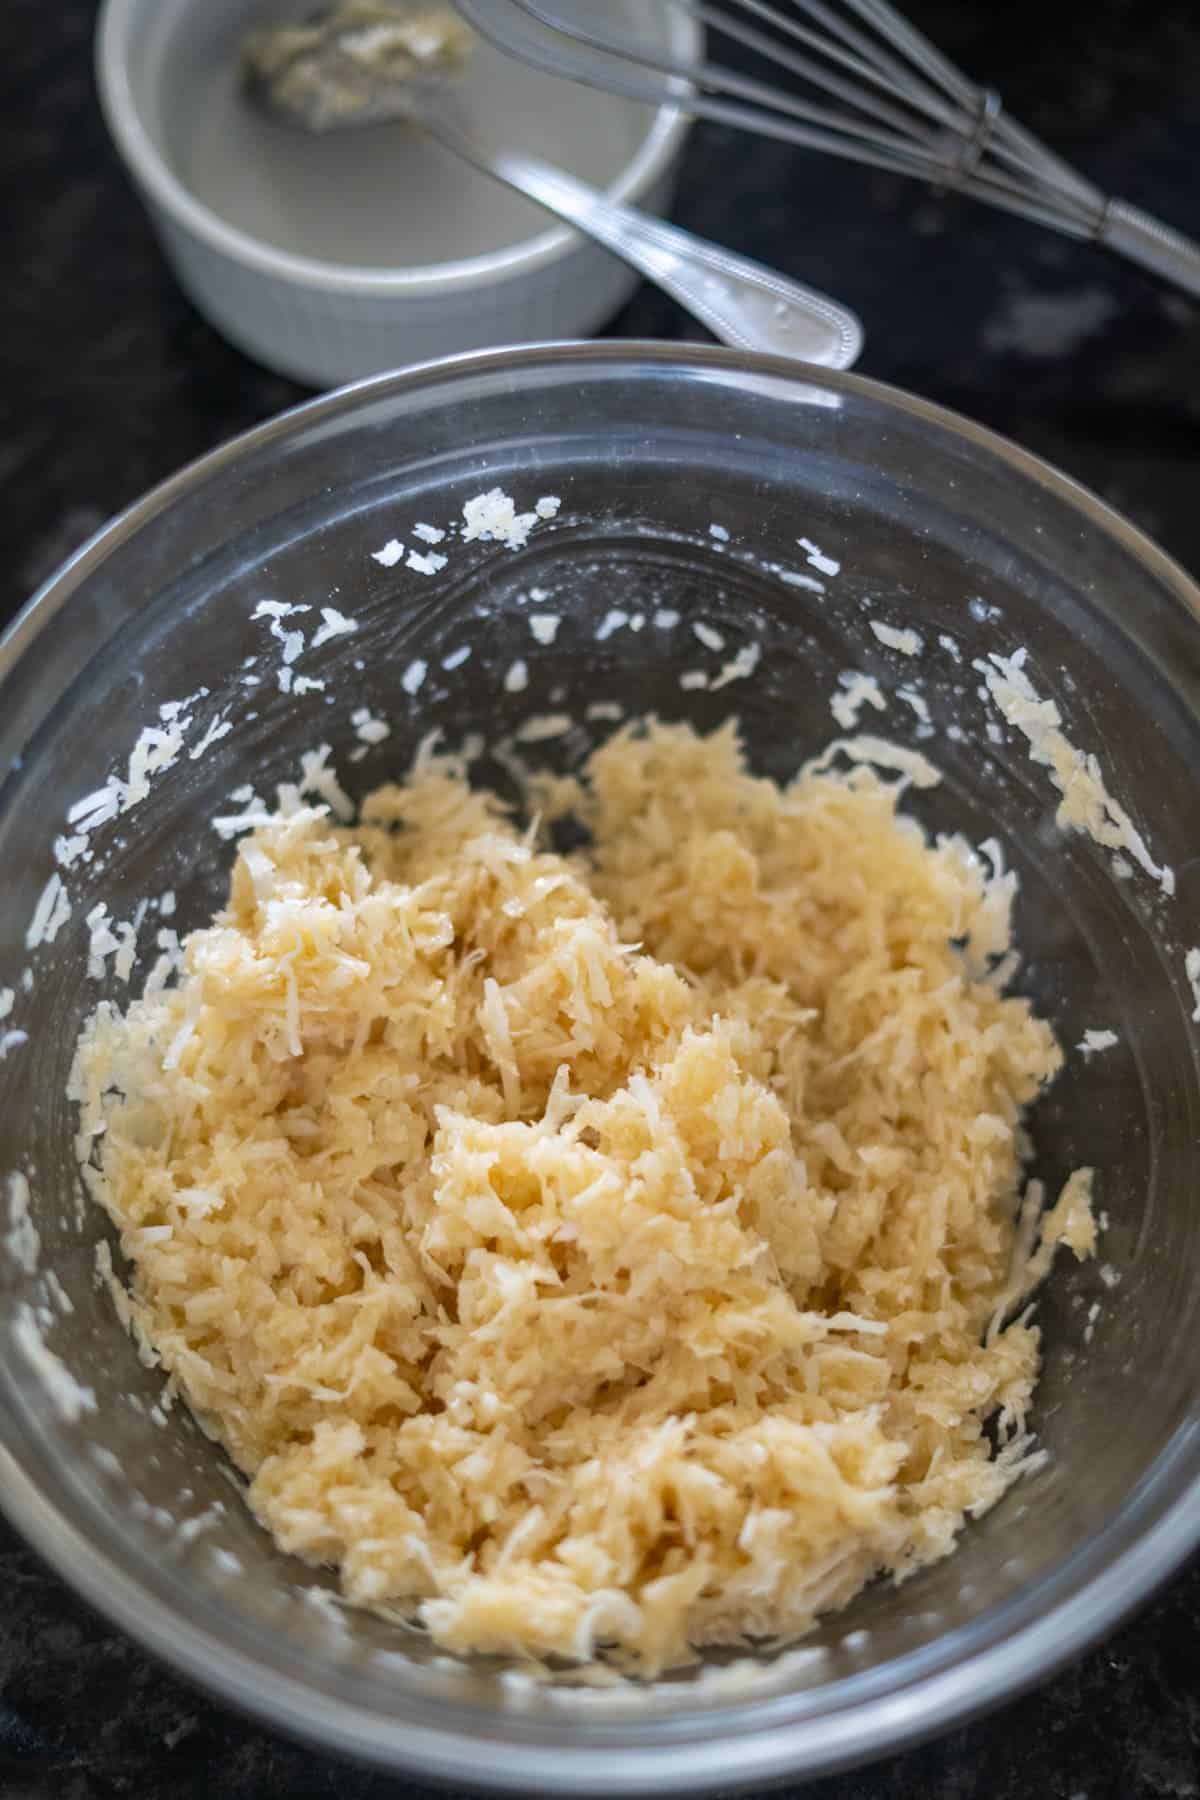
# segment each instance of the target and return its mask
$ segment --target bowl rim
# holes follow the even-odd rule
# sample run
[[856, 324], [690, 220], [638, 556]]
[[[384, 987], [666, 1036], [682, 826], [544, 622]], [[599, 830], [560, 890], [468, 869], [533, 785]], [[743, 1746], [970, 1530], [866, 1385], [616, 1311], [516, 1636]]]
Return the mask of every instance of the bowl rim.
[[[57, 1493], [27, 1469], [14, 1445], [0, 1442], [0, 1509], [63, 1579], [119, 1627], [227, 1704], [305, 1742], [395, 1771], [512, 1793], [559, 1786], [567, 1794], [700, 1792], [827, 1773], [897, 1752], [990, 1709], [1043, 1680], [1151, 1595], [1200, 1541], [1200, 1419], [1188, 1417], [1142, 1476], [1122, 1508], [1044, 1575], [978, 1615], [993, 1620], [991, 1639], [933, 1667], [934, 1644], [894, 1659], [903, 1677], [886, 1692], [873, 1691], [871, 1673], [844, 1678], [837, 1705], [803, 1720], [780, 1715], [791, 1695], [775, 1694], [723, 1707], [688, 1727], [647, 1742], [636, 1720], [620, 1721], [608, 1742], [534, 1741], [449, 1726], [410, 1714], [389, 1718], [340, 1698], [323, 1699], [299, 1676], [247, 1654], [196, 1615], [184, 1617], [77, 1526]], [[0, 691], [35, 638], [111, 553], [183, 495], [274, 440], [387, 398], [475, 375], [517, 376], [540, 368], [641, 366], [782, 381], [790, 387], [848, 392], [962, 439], [1065, 501], [1090, 525], [1115, 539], [1172, 593], [1200, 631], [1200, 586], [1138, 529], [1082, 485], [1019, 446], [948, 409], [860, 375], [712, 346], [622, 340], [563, 342], [503, 348], [442, 358], [349, 385], [296, 406], [211, 451], [154, 488], [94, 535], [39, 588], [0, 640]]]
[[[103, 0], [95, 31], [94, 52], [96, 83], [101, 110], [112, 140], [141, 193], [171, 221], [227, 261], [305, 290], [365, 297], [421, 298], [474, 289], [487, 283], [534, 274], [578, 248], [585, 239], [572, 227], [558, 223], [530, 238], [487, 254], [440, 263], [388, 269], [339, 264], [286, 252], [237, 227], [196, 197], [176, 174], [146, 128], [130, 76], [129, 60], [137, 13], [144, 0]], [[676, 105], [662, 105], [652, 110], [650, 123], [633, 156], [605, 192], [615, 201], [637, 203], [669, 172], [692, 122]], [[703, 31], [688, 9], [668, 6], [664, 10], [673, 47], [685, 59], [695, 59]]]

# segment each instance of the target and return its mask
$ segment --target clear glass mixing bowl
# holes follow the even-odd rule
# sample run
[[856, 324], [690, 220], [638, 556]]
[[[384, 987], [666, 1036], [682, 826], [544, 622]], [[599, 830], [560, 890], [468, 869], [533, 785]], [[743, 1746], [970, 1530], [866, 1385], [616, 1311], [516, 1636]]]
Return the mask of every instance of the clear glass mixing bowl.
[[[26, 1032], [0, 1063], [0, 1174], [25, 1173], [42, 1256], [31, 1273], [28, 1232], [10, 1231], [1, 1249], [0, 1498], [13, 1520], [69, 1581], [132, 1633], [218, 1693], [285, 1729], [384, 1764], [478, 1784], [579, 1793], [699, 1789], [817, 1771], [895, 1748], [1037, 1679], [1147, 1592], [1200, 1537], [1200, 1264], [1198, 1035], [1183, 953], [1200, 935], [1200, 612], [1196, 588], [1147, 541], [1078, 486], [965, 421], [869, 382], [711, 350], [587, 344], [487, 354], [422, 368], [320, 399], [217, 452], [146, 498], [76, 556], [37, 597], [0, 647], [1, 987], [15, 990], [1, 1033]], [[919, 678], [936, 730], [922, 744], [946, 779], [911, 802], [928, 825], [998, 837], [1020, 876], [1021, 983], [1073, 1046], [1087, 1028], [1116, 1030], [1119, 1044], [1087, 1061], [1074, 1054], [1034, 1118], [1039, 1169], [1051, 1183], [1088, 1161], [1108, 1220], [1099, 1263], [1059, 1266], [1040, 1306], [1047, 1354], [1035, 1420], [1050, 1460], [965, 1532], [956, 1555], [900, 1587], [878, 1584], [791, 1657], [719, 1660], [646, 1691], [527, 1688], [496, 1664], [456, 1665], [411, 1631], [337, 1606], [329, 1579], [278, 1554], [230, 1490], [231, 1471], [181, 1408], [157, 1414], [161, 1376], [143, 1366], [93, 1277], [102, 1219], [78, 1207], [66, 1075], [80, 1018], [111, 985], [87, 980], [87, 914], [99, 900], [126, 919], [141, 896], [174, 889], [181, 931], [213, 907], [232, 853], [209, 824], [238, 786], [293, 778], [301, 750], [326, 741], [355, 793], [404, 764], [426, 732], [512, 732], [526, 715], [609, 703], [710, 725], [737, 710], [758, 768], [782, 777], [832, 735], [829, 696], [842, 669], [874, 670], [888, 687]], [[995, 728], [971, 659], [1024, 646], [1029, 671], [1177, 879], [1176, 895], [1053, 823], [1057, 794], [1018, 731]], [[95, 856], [64, 871], [71, 916], [30, 952], [25, 938], [71, 804], [128, 764], [131, 746], [161, 706], [200, 690], [191, 741], [225, 712], [234, 729], [153, 779], [147, 799], [91, 836]], [[438, 574], [381, 566], [369, 553], [419, 519], [443, 526], [469, 497], [496, 484], [525, 505], [555, 493], [563, 506], [520, 550], [457, 540]], [[251, 615], [260, 599], [341, 610], [359, 624], [295, 665], [326, 688], [281, 693], [277, 643]], [[681, 688], [682, 671], [719, 665], [686, 627], [701, 614], [737, 647], [762, 645], [755, 674], [717, 691]], [[391, 738], [357, 762], [352, 712], [364, 705], [391, 721]], [[607, 611], [682, 613], [681, 626], [595, 633]], [[918, 628], [925, 654], [909, 660], [877, 641], [871, 619]], [[612, 724], [585, 724], [526, 753], [560, 763]], [[921, 724], [897, 698], [867, 726], [908, 742]], [[529, 609], [563, 615], [552, 647], [531, 639]], [[529, 689], [509, 694], [501, 677], [517, 655], [528, 661]], [[415, 658], [430, 670], [415, 695], [400, 680]], [[809, 560], [801, 537], [842, 566], [835, 576]], [[471, 659], [448, 673], [441, 661], [469, 644]], [[47, 1294], [50, 1267], [74, 1310]]]

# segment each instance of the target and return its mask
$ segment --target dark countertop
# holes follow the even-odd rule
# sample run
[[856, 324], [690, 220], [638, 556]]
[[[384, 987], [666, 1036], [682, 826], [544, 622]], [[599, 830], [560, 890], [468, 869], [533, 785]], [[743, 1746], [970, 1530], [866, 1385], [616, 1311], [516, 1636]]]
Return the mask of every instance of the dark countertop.
[[[1200, 307], [1088, 247], [902, 181], [703, 127], [691, 139], [675, 217], [847, 299], [867, 326], [863, 371], [964, 411], [1049, 458], [1128, 514], [1191, 570], [1200, 572]], [[216, 337], [179, 294], [108, 146], [91, 91], [92, 0], [6, 0], [0, 25], [0, 169], [8, 255], [0, 314], [0, 622], [107, 516], [181, 464], [303, 396], [300, 389], [255, 367]], [[221, 1709], [162, 1669], [83, 1606], [0, 1523], [0, 1800], [401, 1800], [420, 1800], [421, 1790], [299, 1750]], [[817, 1800], [1181, 1800], [1200, 1794], [1200, 1564], [1195, 1562], [1129, 1625], [1033, 1695], [909, 1755], [805, 1788]], [[1193, 0], [1010, 0], [987, 7], [950, 0], [912, 0], [912, 16], [971, 71], [996, 84], [1016, 113], [1101, 184], [1200, 236], [1199, 10]], [[691, 336], [672, 303], [643, 289], [611, 328], [616, 335]]]

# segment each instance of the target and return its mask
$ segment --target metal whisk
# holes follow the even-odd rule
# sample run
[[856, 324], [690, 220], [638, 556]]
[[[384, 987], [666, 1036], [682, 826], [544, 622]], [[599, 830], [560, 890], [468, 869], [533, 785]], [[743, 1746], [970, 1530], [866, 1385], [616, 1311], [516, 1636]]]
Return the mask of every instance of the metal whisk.
[[483, 36], [530, 65], [656, 106], [673, 98], [688, 113], [952, 188], [1080, 239], [1094, 239], [1200, 296], [1200, 246], [1135, 207], [1104, 195], [1006, 114], [998, 95], [971, 82], [885, 0], [670, 0], [716, 36], [766, 61], [802, 87], [741, 72], [705, 54], [690, 62], [623, 29], [609, 0], [589, 0], [568, 17], [562, 0], [457, 0], [458, 9]]

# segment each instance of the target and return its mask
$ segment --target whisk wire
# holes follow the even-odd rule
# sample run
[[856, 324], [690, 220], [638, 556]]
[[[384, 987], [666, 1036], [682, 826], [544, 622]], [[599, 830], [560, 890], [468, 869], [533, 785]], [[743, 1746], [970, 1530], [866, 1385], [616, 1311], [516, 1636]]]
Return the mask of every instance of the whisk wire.
[[[972, 137], [986, 106], [987, 95], [886, 0], [841, 0], [845, 5], [900, 51], [927, 80], [936, 84], [957, 109], [951, 128]], [[1002, 109], [997, 95], [985, 148], [1024, 177], [1049, 182], [1080, 204], [1099, 213], [1104, 205], [1103, 195]], [[894, 76], [908, 66], [894, 59], [876, 43], [881, 66]], [[818, 8], [829, 24], [835, 16], [823, 0], [793, 0], [810, 13]]]
[[[875, 55], [870, 41], [852, 29], [832, 31], [840, 22], [819, 2], [806, 8], [819, 23], [826, 25], [835, 41], [824, 40], [817, 31], [786, 15], [765, 0], [733, 0], [733, 4], [859, 78], [882, 92], [948, 120], [950, 114], [936, 95], [897, 64], [892, 67]], [[690, 0], [677, 0], [697, 17], [746, 42], [751, 41], [727, 9]], [[752, 41], [764, 56], [774, 57], [781, 65], [795, 70], [799, 63], [764, 33], [757, 33]], [[852, 105], [862, 105], [866, 97], [848, 81], [833, 85], [838, 78], [821, 69], [819, 76]], [[820, 69], [808, 59], [802, 66], [808, 70]]]
[[912, 104], [929, 110], [931, 116], [943, 116], [948, 122], [951, 115], [940, 112], [947, 98], [961, 109], [962, 98], [944, 88], [940, 96], [924, 77], [901, 59], [892, 55], [884, 45], [842, 17], [824, 0], [792, 0], [835, 39], [852, 48], [872, 72], [871, 78], [885, 90], [889, 84]]
[[[968, 173], [977, 170], [990, 153], [1008, 172], [982, 170], [981, 181], [1011, 195], [1021, 192], [1037, 142], [1025, 133], [1013, 134], [995, 91], [975, 89], [930, 47], [934, 75], [942, 82], [942, 94], [837, 16], [822, 0], [794, 0], [796, 4], [854, 50], [823, 41], [809, 28], [788, 17], [766, 0], [733, 0], [745, 10], [901, 100], [931, 124], [942, 128], [940, 133], [815, 64], [780, 47], [765, 34], [745, 27], [724, 7], [679, 0], [699, 21], [720, 28], [728, 37], [774, 59], [864, 113], [881, 119], [915, 140], [915, 149], [931, 157], [931, 167], [917, 172], [964, 190]], [[1062, 186], [1062, 200], [1098, 210], [1103, 198], [1047, 152], [1043, 152], [1044, 175]], [[923, 45], [918, 33], [909, 34]], [[888, 18], [899, 18], [886, 8]]]
[[[910, 73], [904, 84], [905, 98], [943, 128], [940, 137], [891, 107], [888, 126], [810, 101], [762, 79], [723, 67], [706, 58], [694, 63], [590, 20], [569, 26], [572, 40], [590, 50], [689, 86], [688, 109], [715, 120], [896, 173], [930, 180], [1046, 223], [1052, 210], [1044, 195], [1030, 192], [1016, 152], [1001, 144], [994, 146], [1010, 170], [974, 168], [965, 174], [958, 161], [963, 139], [972, 140], [983, 96], [929, 46], [933, 73], [950, 97], [950, 106]], [[824, 92], [836, 82], [850, 103], [869, 113], [877, 104], [809, 60], [782, 49], [778, 42], [732, 16], [730, 0], [716, 6], [703, 0], [674, 0], [683, 9], [738, 42], [799, 73]], [[809, 16], [841, 27], [838, 36], [880, 59], [890, 79], [894, 59], [835, 15], [825, 0], [794, 0]], [[895, 20], [903, 36], [923, 46], [925, 41], [878, 0], [843, 0], [875, 22]], [[562, 18], [541, 0], [509, 0], [543, 29], [564, 32]], [[1086, 235], [1091, 226], [1078, 207], [1098, 202], [1064, 191], [1054, 199], [1067, 210], [1074, 235]], [[784, 18], [778, 6], [763, 0], [732, 0], [732, 6], [773, 24]], [[597, 84], [612, 86], [612, 72]], [[826, 55], [833, 46], [819, 45]]]
[[[689, 98], [688, 109], [717, 117], [707, 103], [708, 97], [725, 96], [755, 105], [821, 131], [842, 133], [865, 144], [871, 133], [877, 146], [908, 162], [919, 149], [911, 140], [911, 129], [904, 120], [896, 130], [881, 130], [756, 78], [706, 61], [692, 63], [617, 31], [600, 32], [591, 26], [571, 25], [572, 39], [592, 50], [639, 64], [692, 88], [697, 105]], [[562, 30], [561, 20], [536, 0], [512, 0], [513, 4], [544, 28]], [[819, 144], [807, 136], [802, 141], [846, 156], [847, 150], [836, 151], [833, 139], [822, 138]], [[756, 130], [753, 113], [740, 113], [736, 122]], [[697, 9], [685, 0], [676, 0], [695, 16]], [[770, 53], [778, 62], [778, 45], [770, 45]]]
[[769, 65], [783, 80], [728, 66], [709, 51], [693, 61], [615, 25], [602, 0], [590, 0], [569, 20], [556, 9], [567, 0], [456, 0], [460, 10], [485, 37], [534, 66], [649, 104], [680, 104], [692, 115], [951, 189], [1078, 238], [1097, 238], [1200, 295], [1200, 248], [1124, 203], [1113, 202], [1007, 114], [998, 96], [974, 83], [886, 0], [668, 0], [718, 39]]
[[938, 83], [946, 94], [965, 108], [970, 108], [977, 87], [915, 27], [885, 0], [840, 0], [846, 7], [860, 17], [930, 79]]
[[[727, 37], [775, 60], [781, 67], [812, 82], [848, 105], [885, 122], [903, 134], [914, 129], [911, 117], [894, 104], [856, 86], [811, 58], [780, 45], [764, 33], [740, 22], [726, 8], [709, 4], [692, 4], [686, 8], [701, 22], [722, 31]], [[741, 0], [744, 7], [859, 78], [887, 91], [886, 79], [854, 53], [823, 42], [810, 30], [782, 17], [775, 7], [763, 4], [761, 0]], [[921, 104], [915, 97], [904, 91], [900, 97], [912, 107]], [[949, 124], [951, 115], [943, 106], [938, 109], [942, 124]]]

